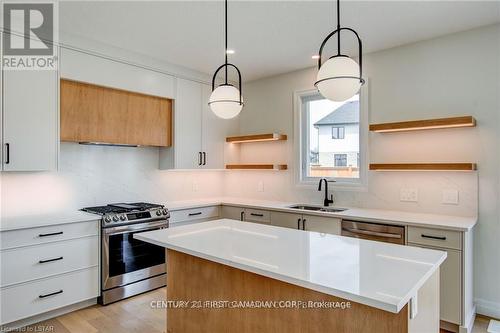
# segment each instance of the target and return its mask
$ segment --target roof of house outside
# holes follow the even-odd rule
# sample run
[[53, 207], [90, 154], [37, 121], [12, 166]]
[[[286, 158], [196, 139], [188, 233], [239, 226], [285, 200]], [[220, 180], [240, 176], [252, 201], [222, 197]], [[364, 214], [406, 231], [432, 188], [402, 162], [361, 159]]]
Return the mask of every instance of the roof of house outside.
[[359, 101], [351, 101], [342, 105], [324, 117], [314, 124], [315, 127], [325, 125], [348, 124], [352, 124], [359, 123]]

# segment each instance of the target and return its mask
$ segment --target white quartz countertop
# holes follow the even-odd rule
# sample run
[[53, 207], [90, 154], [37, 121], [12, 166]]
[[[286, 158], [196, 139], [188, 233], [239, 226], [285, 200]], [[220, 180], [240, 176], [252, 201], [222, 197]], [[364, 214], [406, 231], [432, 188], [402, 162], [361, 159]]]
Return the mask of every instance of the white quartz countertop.
[[134, 238], [191, 255], [331, 295], [395, 313], [399, 312], [438, 268], [446, 258], [446, 252], [421, 248], [384, 243], [326, 234], [243, 222], [227, 219], [221, 219], [212, 221], [135, 234]]
[[30, 215], [6, 217], [2, 216], [0, 223], [0, 231], [7, 231], [53, 225], [82, 222], [91, 221], [96, 221], [102, 218], [98, 215], [84, 212], [75, 210], [75, 211], [52, 213], [54, 214], [39, 214], [41, 215], [34, 214]]
[[180, 201], [170, 201], [163, 204], [172, 211], [186, 209], [217, 205], [223, 205], [270, 210], [311, 215], [336, 217], [344, 219], [353, 219], [359, 221], [375, 222], [389, 224], [409, 225], [463, 231], [470, 231], [477, 222], [477, 217], [470, 217], [421, 213], [391, 210], [373, 209], [344, 206], [340, 208], [348, 208], [345, 211], [332, 213], [328, 212], [308, 211], [290, 208], [288, 207], [301, 203], [258, 200], [239, 198], [228, 198], [203, 199]]

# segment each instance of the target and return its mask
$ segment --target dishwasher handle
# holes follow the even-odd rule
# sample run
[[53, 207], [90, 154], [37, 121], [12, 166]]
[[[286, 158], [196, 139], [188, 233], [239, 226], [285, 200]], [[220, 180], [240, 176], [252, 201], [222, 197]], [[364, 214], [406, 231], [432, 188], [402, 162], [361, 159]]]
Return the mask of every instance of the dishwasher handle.
[[400, 234], [386, 233], [371, 231], [358, 229], [343, 227], [342, 229], [355, 234], [360, 234], [369, 236], [384, 237], [388, 238], [401, 239], [402, 235]]

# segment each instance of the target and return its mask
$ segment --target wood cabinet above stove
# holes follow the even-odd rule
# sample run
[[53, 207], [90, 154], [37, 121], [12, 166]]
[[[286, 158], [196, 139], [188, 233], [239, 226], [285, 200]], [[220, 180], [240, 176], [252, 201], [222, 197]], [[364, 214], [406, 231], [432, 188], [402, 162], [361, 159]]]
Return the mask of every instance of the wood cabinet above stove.
[[172, 145], [172, 100], [170, 99], [80, 82], [65, 79], [61, 79], [60, 90], [60, 117], [61, 129], [60, 133], [61, 141], [98, 143], [149, 146], [168, 147]]

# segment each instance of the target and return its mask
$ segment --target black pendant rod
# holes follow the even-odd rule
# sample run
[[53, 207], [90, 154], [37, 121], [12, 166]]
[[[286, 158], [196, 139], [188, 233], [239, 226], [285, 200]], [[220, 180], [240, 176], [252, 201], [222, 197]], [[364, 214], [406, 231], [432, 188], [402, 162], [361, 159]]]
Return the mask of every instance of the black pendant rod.
[[340, 55], [340, 0], [337, 0], [337, 29], [338, 33], [337, 38], [337, 43], [338, 51], [337, 55]]
[[228, 29], [227, 16], [228, 18], [227, 11], [227, 0], [225, 0], [225, 66], [225, 82], [226, 86], [228, 83], [228, 65], [227, 67], [228, 61], [228, 56], [227, 52], [228, 48]]

